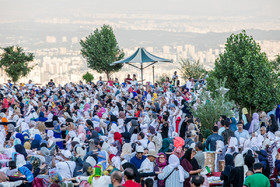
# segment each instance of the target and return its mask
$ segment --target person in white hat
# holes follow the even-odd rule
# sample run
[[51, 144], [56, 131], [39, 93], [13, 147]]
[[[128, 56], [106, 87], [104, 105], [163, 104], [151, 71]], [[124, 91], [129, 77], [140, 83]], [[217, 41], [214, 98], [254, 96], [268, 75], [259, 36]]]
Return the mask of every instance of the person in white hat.
[[146, 158], [147, 157], [143, 155], [144, 151], [144, 148], [142, 146], [138, 146], [136, 149], [136, 154], [135, 156], [131, 158], [130, 163], [134, 164], [138, 170], [139, 168], [140, 170], [141, 165]]
[[[141, 165], [140, 169], [139, 170], [140, 172], [145, 173], [149, 173], [154, 172], [154, 166], [155, 168], [154, 162], [155, 160], [158, 156], [156, 151], [154, 150], [149, 150], [148, 155], [147, 153], [147, 158], [145, 159]], [[149, 177], [145, 177], [144, 180], [148, 178], [152, 178], [153, 180], [153, 177], [151, 176]]]
[[63, 158], [58, 160], [60, 160], [60, 162], [56, 163], [55, 160], [57, 155], [56, 150], [52, 161], [53, 168], [54, 167], [56, 167], [62, 178], [62, 179], [71, 178], [73, 177], [74, 170], [76, 166], [76, 164], [75, 162], [70, 160], [70, 159], [72, 156], [71, 152], [68, 150], [62, 150], [60, 156]]

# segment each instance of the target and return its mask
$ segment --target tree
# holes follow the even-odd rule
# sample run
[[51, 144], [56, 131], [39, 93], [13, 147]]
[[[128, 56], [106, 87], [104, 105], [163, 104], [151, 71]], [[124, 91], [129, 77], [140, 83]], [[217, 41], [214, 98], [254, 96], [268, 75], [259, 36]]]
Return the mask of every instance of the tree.
[[278, 76], [280, 76], [280, 55], [279, 54], [275, 56], [277, 57], [273, 60], [271, 62], [272, 67], [275, 73], [278, 73]]
[[188, 80], [190, 77], [196, 79], [203, 77], [207, 71], [205, 69], [202, 64], [200, 64], [199, 60], [197, 61], [191, 61], [188, 59], [180, 59], [179, 63], [180, 65], [180, 71], [184, 80]]
[[92, 82], [90, 81], [94, 80], [94, 77], [91, 73], [87, 72], [87, 73], [83, 75], [83, 79], [87, 82]]
[[119, 47], [116, 39], [112, 29], [111, 27], [107, 25], [103, 25], [100, 29], [96, 29], [93, 34], [89, 34], [84, 41], [82, 39], [80, 42], [81, 47], [82, 45], [81, 53], [83, 57], [87, 60], [88, 67], [92, 69], [97, 71], [99, 73], [104, 73], [108, 76], [107, 77], [109, 81], [110, 74], [118, 71], [122, 68], [122, 64], [111, 66], [111, 62], [117, 61], [123, 58], [124, 57], [124, 53], [123, 52]]
[[33, 53], [24, 53], [22, 48], [17, 46], [10, 46], [2, 49], [4, 51], [1, 55], [0, 66], [12, 80], [15, 84], [21, 77], [23, 77], [27, 76], [29, 72], [33, 69], [34, 66], [29, 66], [29, 62], [33, 61], [34, 57]]
[[[230, 101], [223, 95], [219, 93], [215, 94], [215, 97], [211, 97], [209, 91], [203, 91], [200, 102], [198, 105], [196, 110], [192, 109], [192, 113], [193, 113], [195, 117], [199, 118], [201, 123], [201, 131], [204, 135], [205, 130], [207, 129], [212, 130], [212, 128], [215, 122], [219, 120], [220, 116], [221, 115], [225, 115], [228, 117], [233, 117], [234, 113], [233, 114], [232, 108], [234, 107], [234, 103]], [[217, 87], [217, 82], [215, 82], [215, 83]]]
[[260, 45], [256, 43], [252, 36], [248, 36], [244, 30], [240, 34], [232, 34], [227, 40], [224, 53], [220, 54], [215, 63], [215, 68], [209, 75], [207, 88], [213, 91], [216, 89], [213, 81], [215, 79], [221, 80], [226, 78], [226, 87], [230, 89], [229, 93], [229, 99], [234, 101], [240, 108], [247, 107], [251, 114], [255, 111], [269, 111], [275, 107], [279, 100], [277, 96], [279, 92], [279, 87], [277, 74], [275, 73], [272, 65], [269, 61], [265, 53], [261, 51]]

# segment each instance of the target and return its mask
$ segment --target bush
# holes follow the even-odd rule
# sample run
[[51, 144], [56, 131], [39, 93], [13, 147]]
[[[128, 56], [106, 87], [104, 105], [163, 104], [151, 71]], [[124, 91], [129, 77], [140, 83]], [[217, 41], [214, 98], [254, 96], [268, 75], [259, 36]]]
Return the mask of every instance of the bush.
[[88, 73], [84, 74], [82, 78], [87, 82], [92, 82], [90, 81], [94, 80], [94, 77], [91, 73], [87, 72]]

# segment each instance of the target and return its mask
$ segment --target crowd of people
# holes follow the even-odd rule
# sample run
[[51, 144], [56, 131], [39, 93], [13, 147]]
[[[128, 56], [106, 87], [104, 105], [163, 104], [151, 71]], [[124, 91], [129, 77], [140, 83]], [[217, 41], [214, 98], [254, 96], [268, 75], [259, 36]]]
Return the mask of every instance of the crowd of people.
[[[234, 116], [221, 116], [220, 120], [213, 124], [213, 128], [201, 132], [201, 125], [199, 120], [193, 113], [200, 102], [200, 97], [203, 91], [207, 90], [207, 83], [205, 78], [195, 80], [191, 78], [181, 86], [176, 71], [171, 79], [167, 78], [161, 85], [148, 83], [144, 86], [140, 85], [135, 75], [128, 75], [125, 80], [111, 79], [103, 81], [101, 76], [96, 83], [90, 82], [84, 84], [81, 80], [78, 84], [70, 83], [63, 85], [56, 85], [52, 79], [46, 86], [33, 85], [32, 80], [25, 84], [14, 85], [10, 82], [0, 86], [0, 93], [1, 110], [0, 117], [0, 186], [33, 186], [37, 187], [48, 186], [86, 186], [106, 187], [110, 186], [141, 187], [172, 187], [209, 186], [209, 175], [221, 171], [220, 178], [223, 186], [243, 187], [241, 186], [265, 187], [277, 184], [280, 172], [280, 131], [278, 131], [280, 114], [280, 106], [269, 112], [253, 113], [252, 117], [246, 108], [242, 109], [242, 117]], [[205, 153], [215, 154], [215, 167], [209, 168]], [[223, 162], [225, 167], [220, 168]]]

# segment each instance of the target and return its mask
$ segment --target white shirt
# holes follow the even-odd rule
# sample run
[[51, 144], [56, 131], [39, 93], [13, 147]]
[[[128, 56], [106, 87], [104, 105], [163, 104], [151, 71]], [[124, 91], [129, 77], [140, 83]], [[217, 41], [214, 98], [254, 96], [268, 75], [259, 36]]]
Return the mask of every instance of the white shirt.
[[97, 179], [96, 180], [93, 176], [92, 181], [92, 187], [108, 187], [109, 185], [110, 183], [111, 185], [111, 177], [109, 176], [103, 176], [101, 177]]
[[62, 178], [62, 179], [67, 178], [72, 178], [73, 176], [74, 170], [76, 166], [76, 163], [73, 161], [67, 161], [65, 162], [58, 162], [56, 165], [57, 170], [58, 168], [58, 173], [60, 173], [60, 174]]
[[[140, 169], [142, 173], [149, 173], [154, 171], [154, 163], [152, 162], [147, 158], [142, 162]], [[144, 179], [150, 178], [154, 178], [152, 177], [145, 177]]]
[[186, 84], [186, 88], [188, 88], [188, 89], [192, 88], [192, 82], [188, 80]]

